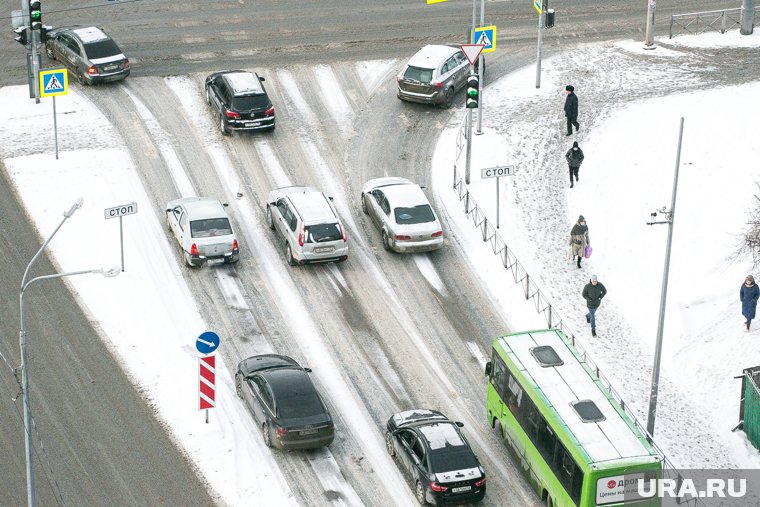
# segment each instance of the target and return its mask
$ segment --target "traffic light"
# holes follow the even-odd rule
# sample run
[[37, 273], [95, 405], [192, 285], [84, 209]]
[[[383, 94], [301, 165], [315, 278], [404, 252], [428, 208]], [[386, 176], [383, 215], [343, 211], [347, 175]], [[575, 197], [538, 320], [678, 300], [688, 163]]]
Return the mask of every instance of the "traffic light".
[[555, 21], [555, 13], [554, 9], [549, 9], [545, 11], [545, 26], [546, 28], [550, 28], [554, 27]]
[[466, 108], [479, 108], [479, 79], [478, 75], [474, 74], [470, 74], [467, 79], [466, 100]]
[[38, 30], [42, 26], [41, 9], [41, 4], [40, 0], [29, 0], [29, 17], [30, 21], [29, 25], [32, 30]]
[[27, 33], [27, 27], [21, 27], [14, 29], [16, 36], [14, 39], [19, 43], [25, 46], [28, 44], [29, 40]]

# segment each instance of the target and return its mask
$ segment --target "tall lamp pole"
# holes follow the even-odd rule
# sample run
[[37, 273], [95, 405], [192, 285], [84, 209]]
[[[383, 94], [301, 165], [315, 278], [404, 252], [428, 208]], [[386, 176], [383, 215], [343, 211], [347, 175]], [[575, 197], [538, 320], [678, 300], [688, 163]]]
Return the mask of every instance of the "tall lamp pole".
[[664, 221], [653, 221], [657, 216], [657, 210], [651, 214], [652, 220], [647, 225], [660, 224], [668, 224], [668, 233], [662, 282], [661, 297], [658, 321], [657, 337], [653, 370], [647, 422], [647, 431], [650, 436], [654, 436], [654, 431], [658, 390], [660, 367], [662, 343], [666, 301], [672, 240], [679, 170], [683, 131], [684, 119], [681, 117], [674, 181], [672, 191], [671, 207], [669, 211], [664, 207], [659, 212], [667, 217]]
[[91, 273], [98, 273], [108, 277], [118, 275], [120, 271], [118, 267], [111, 268], [107, 270], [97, 269], [79, 271], [38, 276], [27, 281], [30, 268], [67, 219], [71, 217], [76, 210], [81, 208], [83, 201], [80, 197], [63, 215], [63, 219], [33, 257], [27, 266], [21, 281], [19, 297], [19, 307], [20, 327], [19, 338], [21, 362], [21, 384], [23, 399], [23, 409], [24, 415], [27, 487], [28, 507], [36, 507], [32, 454], [33, 448], [31, 430], [31, 414], [29, 396], [29, 376], [27, 366], [26, 335], [23, 314], [23, 298], [25, 290], [34, 282], [42, 280]]
[[656, 9], [656, 0], [648, 0], [647, 18], [646, 27], [644, 49], [655, 49], [654, 36], [655, 15]]

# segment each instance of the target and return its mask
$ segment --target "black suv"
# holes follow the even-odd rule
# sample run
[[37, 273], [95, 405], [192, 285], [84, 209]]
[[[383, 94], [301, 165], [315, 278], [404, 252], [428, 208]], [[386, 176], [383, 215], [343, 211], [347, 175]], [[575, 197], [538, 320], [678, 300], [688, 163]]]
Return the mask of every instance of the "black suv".
[[438, 411], [419, 409], [415, 409], [395, 414], [389, 419], [385, 438], [387, 452], [398, 459], [404, 470], [415, 483], [415, 495], [420, 505], [431, 503], [439, 505], [444, 504], [456, 504], [480, 502], [484, 498], [486, 490], [486, 479], [485, 472], [459, 429], [464, 424], [451, 421]]
[[227, 135], [234, 130], [275, 130], [275, 109], [270, 100], [263, 85], [265, 79], [252, 72], [238, 70], [218, 72], [210, 75], [205, 79], [205, 90], [207, 101], [219, 116], [219, 128], [223, 135]]

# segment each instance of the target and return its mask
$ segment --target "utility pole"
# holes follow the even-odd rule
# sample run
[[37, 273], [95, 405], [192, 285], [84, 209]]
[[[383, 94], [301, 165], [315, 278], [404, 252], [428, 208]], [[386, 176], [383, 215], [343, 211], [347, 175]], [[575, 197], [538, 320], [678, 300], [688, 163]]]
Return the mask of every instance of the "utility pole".
[[742, 10], [741, 17], [741, 21], [740, 34], [745, 35], [751, 35], [753, 31], [755, 15], [755, 0], [743, 0]]
[[534, 7], [538, 12], [538, 30], [537, 53], [536, 80], [535, 88], [540, 88], [541, 74], [542, 45], [542, 35], [543, 13], [547, 5], [547, 0], [540, 0], [541, 9], [538, 8], [539, 0], [534, 0]]
[[680, 120], [680, 127], [675, 172], [670, 211], [665, 208], [659, 211], [667, 217], [665, 221], [654, 222], [658, 211], [651, 213], [652, 221], [648, 225], [668, 223], [668, 233], [662, 283], [660, 307], [658, 320], [657, 337], [649, 403], [647, 423], [647, 433], [653, 437], [654, 433], [661, 355], [665, 312], [670, 260], [677, 190], [683, 131], [684, 119], [683, 116]]
[[655, 22], [656, 0], [648, 0], [647, 20], [646, 27], [646, 31], [644, 49], [654, 49], [657, 47], [654, 43], [654, 26]]

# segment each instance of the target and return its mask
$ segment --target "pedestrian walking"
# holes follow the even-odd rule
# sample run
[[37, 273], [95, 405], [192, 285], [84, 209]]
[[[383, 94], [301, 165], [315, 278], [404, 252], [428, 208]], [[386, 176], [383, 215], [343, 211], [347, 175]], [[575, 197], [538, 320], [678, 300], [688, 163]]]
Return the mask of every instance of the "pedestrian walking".
[[574, 87], [571, 85], [567, 85], [565, 89], [567, 93], [567, 95], [564, 107], [565, 115], [567, 119], [567, 132], [566, 136], [572, 135], [572, 126], [575, 126], [576, 132], [579, 131], [579, 124], [577, 120], [578, 114], [578, 99], [574, 92]]
[[577, 183], [579, 169], [584, 159], [584, 154], [579, 146], [577, 141], [575, 141], [571, 149], [566, 154], [566, 159], [568, 163], [570, 176], [570, 188], [573, 188], [574, 184], [573, 177]]
[[745, 325], [745, 332], [749, 332], [751, 323], [751, 320], [755, 318], [757, 303], [760, 296], [760, 288], [756, 285], [752, 275], [748, 275], [745, 280], [740, 289], [740, 300], [742, 304], [742, 313], [746, 320]]
[[576, 223], [572, 228], [570, 232], [570, 239], [571, 253], [574, 260], [577, 256], [577, 267], [581, 269], [581, 260], [585, 254], [586, 246], [590, 244], [588, 229], [585, 219], [581, 214]]
[[601, 301], [605, 296], [607, 292], [603, 284], [599, 282], [596, 275], [592, 275], [589, 283], [583, 288], [582, 295], [586, 301], [588, 310], [586, 317], [586, 322], [591, 324], [592, 336], [596, 336], [596, 328], [595, 311], [599, 308]]

